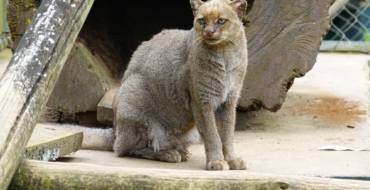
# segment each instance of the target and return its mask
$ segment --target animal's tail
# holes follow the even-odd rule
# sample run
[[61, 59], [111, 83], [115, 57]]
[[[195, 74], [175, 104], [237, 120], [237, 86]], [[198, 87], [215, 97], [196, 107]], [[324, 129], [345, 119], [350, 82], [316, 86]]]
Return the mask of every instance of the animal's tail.
[[92, 128], [75, 125], [65, 124], [61, 124], [60, 127], [61, 127], [77, 131], [81, 131], [83, 132], [83, 136], [82, 149], [97, 150], [101, 150], [112, 151], [113, 147], [114, 138], [113, 129], [111, 128], [104, 129], [96, 128]]

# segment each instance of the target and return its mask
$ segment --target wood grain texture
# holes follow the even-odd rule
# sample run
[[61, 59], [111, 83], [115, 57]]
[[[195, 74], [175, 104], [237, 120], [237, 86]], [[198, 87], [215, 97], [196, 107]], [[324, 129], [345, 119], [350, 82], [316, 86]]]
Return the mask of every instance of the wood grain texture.
[[82, 112], [96, 111], [99, 101], [104, 95], [116, 82], [109, 70], [103, 62], [93, 55], [91, 51], [83, 43], [76, 41], [67, 60], [48, 102], [46, 106], [59, 112], [69, 114], [84, 113]]
[[336, 190], [349, 189], [353, 190], [369, 188], [370, 183], [366, 182], [347, 180], [339, 180], [324, 178], [282, 176], [252, 173], [244, 171], [232, 172], [220, 172], [198, 171], [184, 170], [180, 171], [172, 170], [141, 168], [136, 168], [110, 167], [86, 164], [56, 163], [33, 161], [24, 161], [17, 172], [10, 188], [11, 189], [23, 189], [36, 190], [41, 189], [45, 190], [74, 189], [87, 189], [91, 190], [110, 189], [126, 189], [130, 190], [139, 189], [169, 190], [174, 189], [217, 189], [222, 190], [241, 189], [245, 190], [278, 189], [297, 189]]
[[114, 116], [113, 107], [113, 101], [118, 89], [118, 87], [114, 88], [113, 88], [107, 92], [99, 102], [98, 106], [97, 107], [97, 120], [102, 123], [110, 125], [113, 123]]
[[93, 0], [45, 0], [41, 5], [35, 18], [33, 23], [29, 28], [20, 42], [10, 62], [10, 64], [5, 74], [1, 77], [0, 86], [0, 122], [2, 125], [0, 129], [0, 189], [6, 189], [17, 167], [23, 153], [24, 153], [26, 144], [30, 137], [34, 128], [39, 113], [45, 105], [48, 99], [70, 51], [77, 36], [92, 5]]
[[60, 127], [57, 125], [49, 123], [44, 123], [42, 124], [37, 124], [31, 137], [28, 142], [24, 157], [27, 159], [49, 161], [54, 161], [59, 158], [77, 151], [77, 150], [81, 148], [83, 136], [83, 132], [64, 128]]
[[244, 86], [239, 104], [241, 110], [257, 110], [263, 108], [272, 111], [278, 111], [285, 100], [287, 91], [291, 86], [295, 78], [303, 76], [314, 66], [318, 52], [322, 37], [329, 28], [329, 18], [328, 11], [333, 0], [259, 0], [254, 2], [253, 7], [248, 15], [249, 25], [246, 29], [248, 41], [249, 57], [249, 63], [247, 75], [245, 79]]

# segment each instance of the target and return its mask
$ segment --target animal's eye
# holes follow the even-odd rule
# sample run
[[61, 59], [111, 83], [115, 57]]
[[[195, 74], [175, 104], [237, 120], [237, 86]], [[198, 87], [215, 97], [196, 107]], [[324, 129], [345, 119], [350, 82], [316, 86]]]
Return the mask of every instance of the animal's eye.
[[206, 24], [206, 22], [204, 18], [200, 18], [197, 20], [199, 24], [204, 25]]
[[217, 24], [221, 25], [225, 24], [227, 20], [223, 18], [219, 18], [217, 21]]

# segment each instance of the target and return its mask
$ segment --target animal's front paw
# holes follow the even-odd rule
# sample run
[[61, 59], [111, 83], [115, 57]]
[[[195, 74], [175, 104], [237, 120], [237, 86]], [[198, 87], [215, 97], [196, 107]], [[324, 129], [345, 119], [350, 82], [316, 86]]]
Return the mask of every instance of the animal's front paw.
[[224, 160], [212, 160], [214, 161], [209, 161], [207, 164], [207, 170], [229, 170], [229, 166], [227, 162]]
[[233, 160], [228, 161], [228, 164], [231, 170], [246, 170], [246, 165], [244, 161], [245, 160], [240, 159], [242, 158], [238, 158]]
[[182, 158], [181, 154], [176, 150], [165, 150], [160, 153], [159, 160], [161, 161], [173, 163], [177, 163], [181, 162]]

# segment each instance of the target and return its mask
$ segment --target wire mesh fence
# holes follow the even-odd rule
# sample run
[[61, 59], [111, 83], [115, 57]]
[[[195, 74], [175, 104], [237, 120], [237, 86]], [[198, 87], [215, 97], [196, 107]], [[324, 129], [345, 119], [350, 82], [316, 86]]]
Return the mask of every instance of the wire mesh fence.
[[332, 18], [331, 24], [331, 28], [327, 35], [324, 39], [324, 41], [321, 47], [321, 50], [328, 51], [350, 51], [370, 53], [370, 0], [337, 0], [331, 9], [330, 14]]

